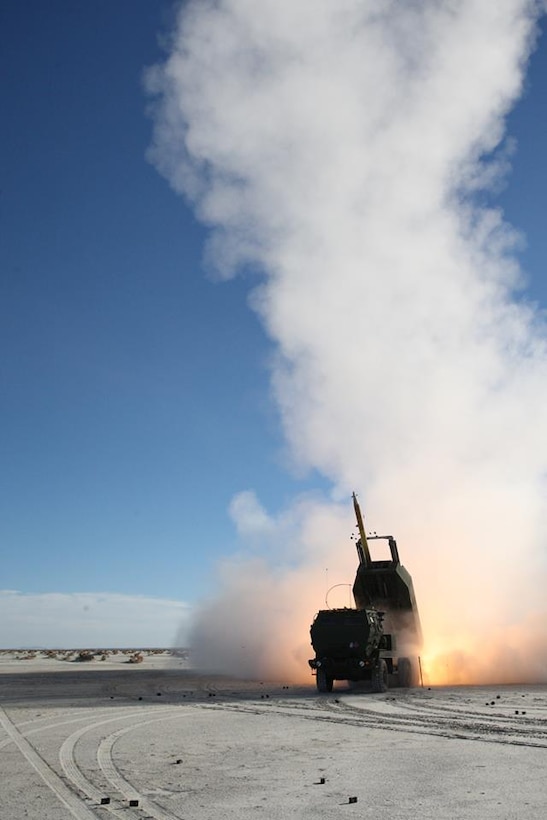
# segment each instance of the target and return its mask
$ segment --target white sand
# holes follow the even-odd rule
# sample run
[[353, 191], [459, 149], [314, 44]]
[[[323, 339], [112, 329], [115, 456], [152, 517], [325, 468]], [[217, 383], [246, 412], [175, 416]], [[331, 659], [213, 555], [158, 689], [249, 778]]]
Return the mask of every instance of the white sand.
[[330, 695], [319, 696], [312, 685], [242, 681], [198, 674], [183, 658], [145, 654], [143, 664], [126, 664], [127, 656], [109, 656], [106, 661], [75, 663], [39, 656], [24, 661], [0, 652], [0, 817], [7, 819], [65, 820], [115, 817], [198, 820], [234, 818], [309, 818], [315, 820], [350, 818], [515, 820], [544, 820], [547, 814], [547, 686], [472, 687], [393, 690], [383, 695], [350, 692], [342, 685]]
[[[18, 673], [29, 672], [40, 673], [48, 671], [68, 671], [73, 672], [77, 669], [95, 669], [102, 671], [145, 665], [147, 669], [188, 668], [188, 654], [185, 649], [175, 653], [167, 649], [140, 649], [38, 650], [0, 650], [0, 673]], [[90, 660], [80, 661], [79, 657], [82, 651], [92, 656]], [[132, 663], [136, 655], [142, 655], [142, 663]]]

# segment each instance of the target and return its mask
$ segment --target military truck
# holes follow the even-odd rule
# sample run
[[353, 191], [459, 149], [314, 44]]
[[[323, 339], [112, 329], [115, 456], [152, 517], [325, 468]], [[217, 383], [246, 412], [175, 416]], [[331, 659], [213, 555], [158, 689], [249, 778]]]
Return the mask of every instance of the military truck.
[[374, 691], [386, 691], [388, 687], [388, 667], [386, 662], [381, 656], [381, 652], [391, 650], [391, 636], [384, 633], [383, 622], [384, 613], [373, 610], [345, 608], [318, 611], [310, 630], [312, 643], [316, 657], [308, 662], [315, 672], [317, 688], [319, 692], [332, 692], [334, 680], [346, 680], [355, 682], [363, 680], [370, 680]]
[[[401, 564], [395, 539], [391, 536], [366, 536], [360, 507], [354, 492], [353, 500], [359, 534], [356, 545], [359, 562], [353, 587], [355, 608], [327, 609], [318, 611], [310, 630], [311, 642], [316, 656], [308, 662], [316, 677], [318, 692], [332, 692], [334, 680], [347, 680], [351, 686], [363, 681], [370, 681], [373, 691], [386, 692], [390, 684], [405, 687], [417, 685], [419, 681], [419, 652], [422, 640], [420, 621], [411, 576]], [[372, 561], [368, 540], [385, 540], [389, 545], [390, 559]]]

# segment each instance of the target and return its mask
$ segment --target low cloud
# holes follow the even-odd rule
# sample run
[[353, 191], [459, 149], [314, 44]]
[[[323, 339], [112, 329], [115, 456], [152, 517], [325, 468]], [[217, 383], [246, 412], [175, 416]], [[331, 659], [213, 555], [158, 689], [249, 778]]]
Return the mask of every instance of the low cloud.
[[56, 593], [27, 593], [11, 590], [2, 590], [0, 594], [0, 648], [42, 648], [125, 647], [169, 647], [173, 645], [177, 634], [184, 644], [190, 612], [189, 606], [183, 602], [167, 599], [111, 593]]

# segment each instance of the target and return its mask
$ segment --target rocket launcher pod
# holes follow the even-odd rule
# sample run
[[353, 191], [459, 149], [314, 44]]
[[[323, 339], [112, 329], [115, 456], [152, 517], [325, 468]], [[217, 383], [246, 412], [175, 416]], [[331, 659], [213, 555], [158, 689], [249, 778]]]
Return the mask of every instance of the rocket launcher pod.
[[[411, 576], [400, 562], [396, 541], [391, 535], [381, 536], [366, 536], [357, 497], [353, 493], [353, 500], [360, 537], [356, 544], [359, 562], [353, 586], [353, 595], [357, 609], [373, 608], [386, 612], [385, 628], [395, 633], [405, 632], [400, 638], [413, 645], [417, 651], [422, 641], [420, 620]], [[368, 541], [383, 540], [388, 542], [391, 559], [372, 561]]]

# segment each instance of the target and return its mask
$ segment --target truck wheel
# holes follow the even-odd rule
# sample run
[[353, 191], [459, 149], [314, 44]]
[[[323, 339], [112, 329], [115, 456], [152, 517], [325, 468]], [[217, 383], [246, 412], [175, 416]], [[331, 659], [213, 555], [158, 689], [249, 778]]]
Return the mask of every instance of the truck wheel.
[[413, 685], [412, 668], [410, 659], [405, 657], [406, 658], [400, 658], [398, 662], [398, 672], [399, 686], [404, 688], [408, 688]]
[[317, 690], [322, 693], [332, 692], [333, 688], [333, 678], [327, 675], [326, 670], [322, 668], [318, 668], [316, 675], [316, 680]]
[[373, 670], [371, 679], [372, 685], [373, 692], [386, 692], [388, 689], [388, 671], [386, 662], [381, 658]]

